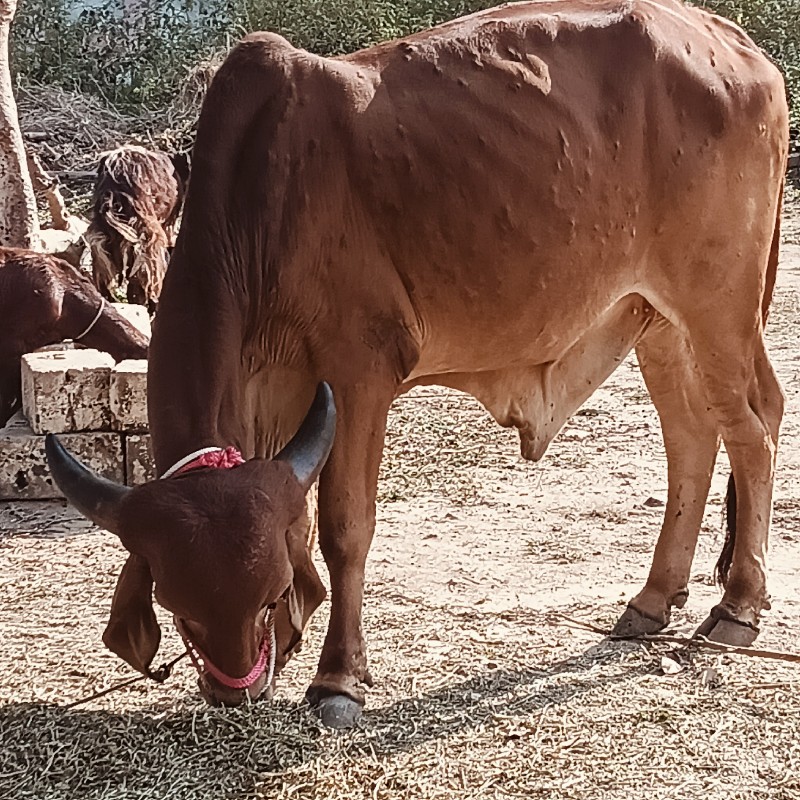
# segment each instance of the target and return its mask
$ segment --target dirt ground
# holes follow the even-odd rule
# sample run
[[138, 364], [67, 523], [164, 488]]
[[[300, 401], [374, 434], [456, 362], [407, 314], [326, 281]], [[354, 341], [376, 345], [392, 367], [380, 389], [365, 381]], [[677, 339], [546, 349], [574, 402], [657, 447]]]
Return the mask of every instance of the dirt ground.
[[[368, 568], [366, 626], [375, 683], [361, 729], [343, 734], [322, 730], [301, 702], [320, 650], [328, 603], [314, 619], [306, 648], [283, 675], [275, 703], [236, 710], [207, 710], [197, 694], [191, 667], [183, 661], [164, 686], [140, 683], [72, 710], [66, 704], [132, 675], [130, 670], [102, 647], [101, 636], [124, 551], [114, 537], [65, 516], [60, 505], [4, 507], [0, 517], [0, 798], [236, 798], [671, 798], [800, 798], [800, 663], [701, 653], [680, 673], [664, 675], [661, 665], [667, 646], [618, 643], [570, 625], [569, 618], [608, 628], [646, 578], [666, 495], [666, 464], [656, 415], [631, 357], [566, 427], [538, 466], [520, 460], [516, 434], [497, 427], [473, 399], [426, 387], [396, 402], [382, 476], [378, 529]], [[800, 204], [788, 207], [782, 261], [769, 334], [770, 350], [788, 397], [777, 479], [770, 565], [773, 602], [758, 643], [761, 647], [800, 653], [800, 354]], [[727, 469], [721, 455], [706, 515], [686, 609], [675, 614], [673, 629], [689, 633], [720, 596], [710, 577], [723, 540], [721, 514]], [[162, 615], [163, 661], [180, 652], [179, 640]]]

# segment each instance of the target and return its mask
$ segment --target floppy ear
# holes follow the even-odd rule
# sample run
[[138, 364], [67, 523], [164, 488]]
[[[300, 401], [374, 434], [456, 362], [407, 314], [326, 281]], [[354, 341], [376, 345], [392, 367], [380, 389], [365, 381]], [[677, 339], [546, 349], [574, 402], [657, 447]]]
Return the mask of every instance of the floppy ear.
[[306, 538], [294, 525], [287, 534], [287, 545], [289, 558], [294, 572], [293, 579], [285, 595], [289, 621], [293, 630], [288, 651], [293, 650], [302, 637], [307, 622], [326, 596], [326, 590], [320, 579], [312, 560], [313, 550], [313, 537]]
[[146, 560], [141, 556], [131, 554], [122, 568], [113, 597], [110, 618], [103, 635], [103, 641], [109, 649], [140, 672], [156, 681], [160, 677], [150, 669], [150, 665], [157, 652], [161, 634], [152, 605], [153, 580]]

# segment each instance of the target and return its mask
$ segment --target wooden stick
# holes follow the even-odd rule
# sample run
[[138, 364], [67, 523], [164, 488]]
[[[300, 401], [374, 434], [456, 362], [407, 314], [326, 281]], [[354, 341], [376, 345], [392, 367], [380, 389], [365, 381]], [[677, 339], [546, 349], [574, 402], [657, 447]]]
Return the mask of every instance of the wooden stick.
[[96, 177], [96, 170], [81, 171], [71, 170], [67, 170], [63, 171], [60, 171], [56, 173], [60, 179], [71, 181], [93, 181]]
[[800, 663], [800, 654], [747, 647], [739, 647], [711, 641], [703, 636], [688, 637], [665, 634], [645, 634], [630, 639], [647, 642], [659, 642], [679, 644], [687, 648], [695, 647], [730, 654], [785, 661], [793, 663]]
[[556, 615], [566, 622], [571, 624], [562, 627], [571, 627], [584, 630], [604, 636], [609, 637], [610, 633], [606, 630], [598, 627], [590, 623], [581, 620], [577, 620], [561, 613], [556, 612]]
[[750, 684], [747, 688], [750, 690], [766, 690], [787, 689], [792, 688], [798, 685], [797, 682], [775, 682], [771, 683], [760, 683]]
[[58, 181], [47, 173], [37, 155], [29, 151], [27, 155], [28, 166], [34, 191], [45, 196], [50, 212], [54, 229], [65, 231], [69, 230], [69, 213], [59, 188]]
[[633, 641], [676, 644], [682, 645], [686, 648], [700, 648], [729, 654], [785, 661], [793, 663], [800, 663], [800, 654], [747, 647], [739, 647], [711, 641], [704, 636], [696, 635], [692, 637], [681, 636], [670, 634], [642, 634], [637, 636], [623, 637], [614, 637], [608, 631], [581, 620], [574, 619], [562, 614], [557, 615], [570, 624], [564, 627], [573, 627], [602, 635], [620, 641]]

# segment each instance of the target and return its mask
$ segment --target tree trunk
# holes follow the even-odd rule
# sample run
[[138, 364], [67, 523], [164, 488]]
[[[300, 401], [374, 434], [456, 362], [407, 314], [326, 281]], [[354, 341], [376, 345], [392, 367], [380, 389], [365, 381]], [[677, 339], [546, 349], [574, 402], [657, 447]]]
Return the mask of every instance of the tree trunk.
[[0, 0], [0, 245], [39, 249], [39, 226], [36, 203], [31, 183], [24, 146], [20, 129], [10, 70], [9, 55], [10, 27], [17, 7], [17, 0]]

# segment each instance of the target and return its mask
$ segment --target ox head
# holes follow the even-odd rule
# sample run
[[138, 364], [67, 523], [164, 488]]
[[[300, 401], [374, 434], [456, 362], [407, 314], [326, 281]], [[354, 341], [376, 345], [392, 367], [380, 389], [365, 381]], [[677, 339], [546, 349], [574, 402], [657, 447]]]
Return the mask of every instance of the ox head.
[[305, 496], [316, 480], [330, 452], [335, 432], [335, 408], [330, 387], [321, 383], [309, 413], [294, 438], [274, 459], [253, 459], [231, 469], [201, 469], [129, 489], [95, 475], [68, 453], [54, 436], [47, 436], [46, 449], [52, 475], [68, 500], [95, 524], [116, 534], [130, 554], [119, 577], [104, 638], [105, 645], [139, 671], [157, 680], [160, 674], [151, 668], [161, 637], [151, 597], [172, 614], [199, 671], [201, 692], [211, 704], [238, 704], [247, 697], [271, 696], [272, 680], [298, 648], [307, 621], [326, 595], [310, 555]]

